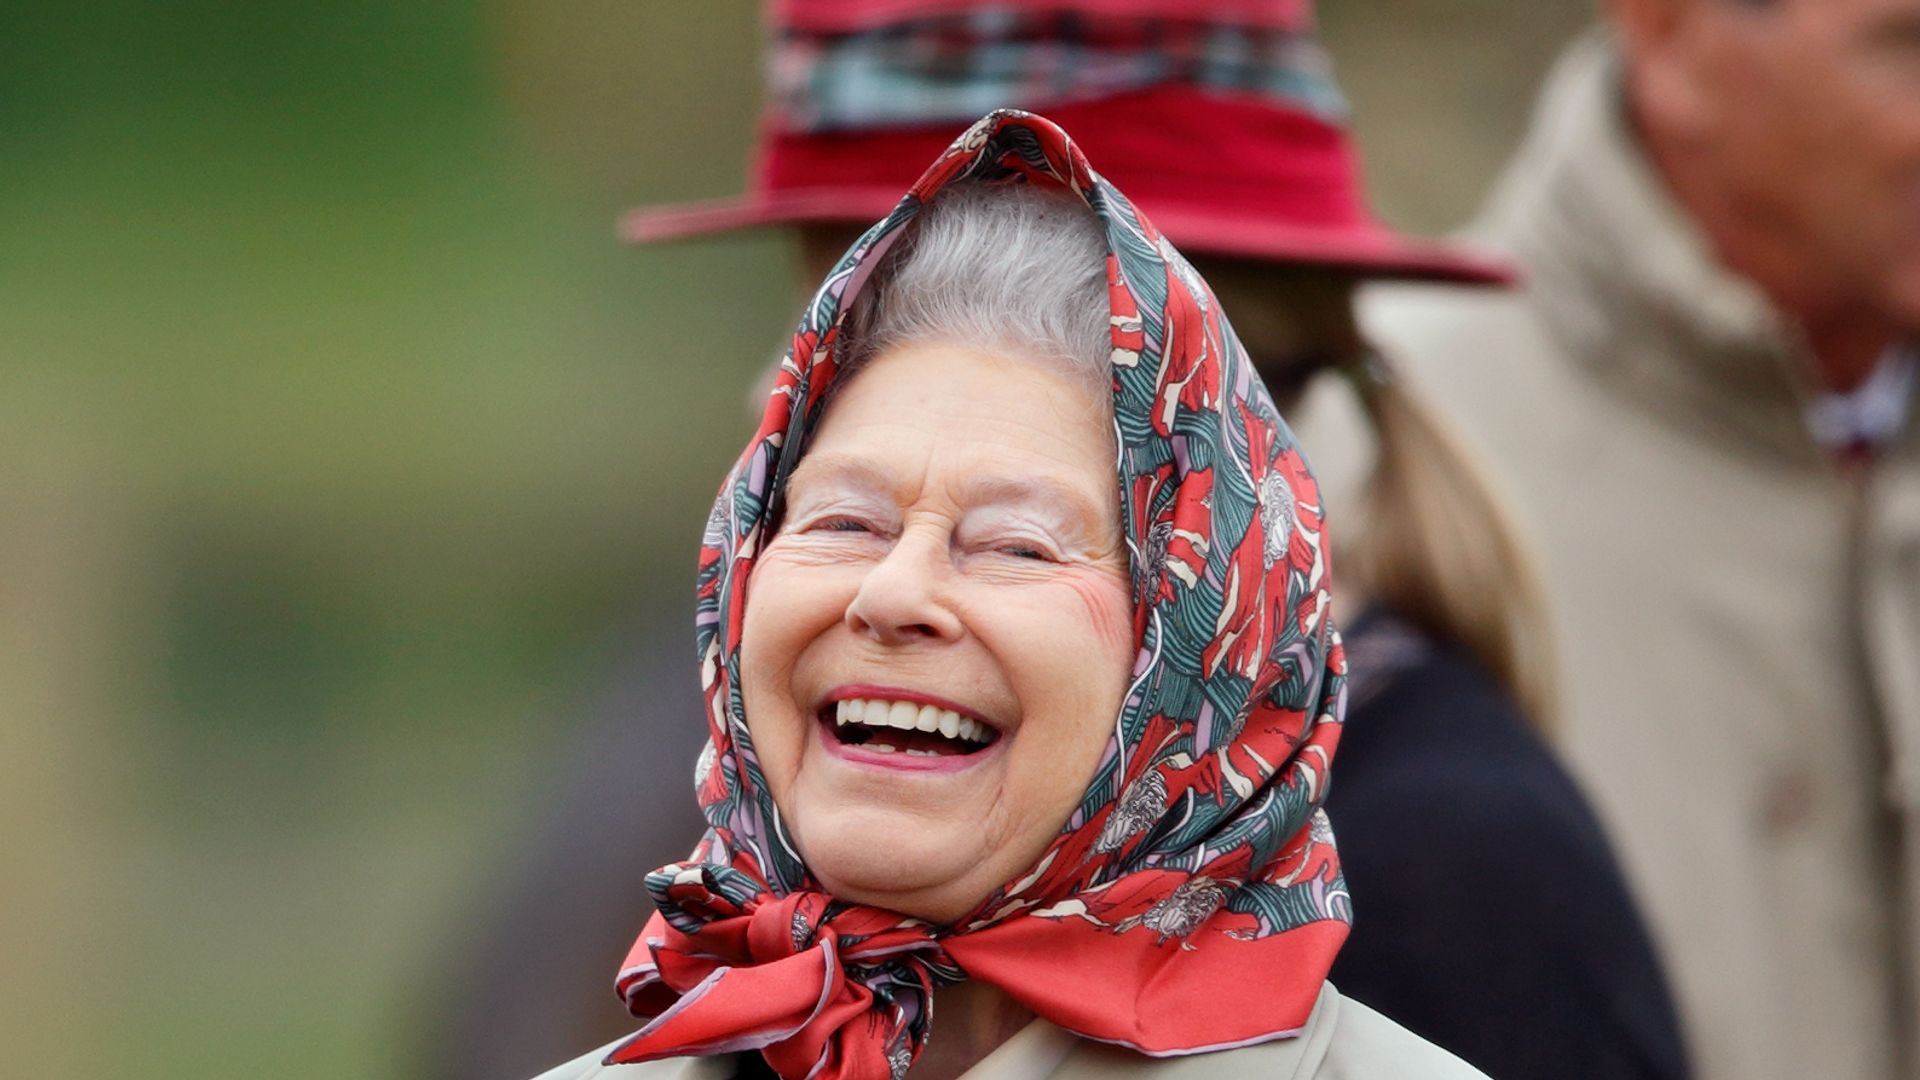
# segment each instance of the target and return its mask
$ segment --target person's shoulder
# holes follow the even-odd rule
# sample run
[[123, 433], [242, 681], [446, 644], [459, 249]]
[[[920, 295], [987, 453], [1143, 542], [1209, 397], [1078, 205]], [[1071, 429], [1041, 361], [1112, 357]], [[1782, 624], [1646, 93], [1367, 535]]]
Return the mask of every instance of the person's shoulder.
[[1421, 355], [1464, 348], [1472, 337], [1483, 337], [1488, 332], [1522, 335], [1532, 329], [1534, 314], [1522, 288], [1467, 288], [1462, 286], [1404, 282], [1370, 283], [1358, 291], [1356, 309], [1363, 327], [1397, 359], [1406, 354]]
[[[1535, 392], [1535, 385], [1561, 366], [1554, 360], [1565, 353], [1557, 332], [1548, 325], [1540, 299], [1524, 286], [1510, 290], [1404, 283], [1370, 285], [1360, 290], [1355, 307], [1364, 334], [1380, 348], [1390, 370], [1407, 380], [1422, 397], [1455, 418], [1477, 416], [1489, 400], [1498, 403], [1526, 400], [1524, 394]], [[1468, 422], [1469, 435], [1479, 424]]]
[[1447, 1051], [1423, 1039], [1378, 1012], [1353, 999], [1341, 995], [1336, 1027], [1320, 1066], [1311, 1074], [1315, 1080], [1376, 1080], [1380, 1078], [1408, 1078], [1412, 1080], [1489, 1080], [1481, 1071]]
[[[1516, 701], [1483, 665], [1459, 647], [1423, 639], [1423, 647], [1405, 663], [1374, 664], [1374, 675], [1356, 679], [1340, 747], [1343, 783], [1334, 788], [1327, 803], [1336, 825], [1374, 816], [1390, 824], [1383, 837], [1368, 842], [1392, 841], [1411, 822], [1430, 823], [1421, 837], [1405, 837], [1407, 843], [1427, 843], [1434, 829], [1547, 830], [1539, 839], [1557, 842], [1569, 829], [1579, 833], [1595, 826], [1583, 794]], [[1365, 657], [1378, 634], [1363, 624], [1349, 661]]]
[[734, 1073], [732, 1056], [673, 1058], [655, 1061], [610, 1066], [603, 1064], [605, 1057], [621, 1042], [626, 1041], [625, 1037], [540, 1074], [531, 1080], [728, 1080]]
[[1327, 983], [1305, 1027], [1296, 1035], [1229, 1050], [1158, 1058], [1084, 1041], [1053, 1076], [1053, 1080], [1112, 1080], [1134, 1076], [1142, 1080], [1232, 1080], [1239, 1077], [1296, 1080], [1488, 1080], [1480, 1071], [1369, 1008], [1341, 994]]
[[1467, 757], [1548, 755], [1545, 744], [1524, 711], [1489, 669], [1460, 645], [1439, 641], [1393, 612], [1377, 608], [1364, 612], [1356, 630], [1347, 635], [1351, 677], [1348, 716], [1340, 752], [1346, 754], [1348, 734], [1372, 757], [1377, 749], [1383, 757], [1396, 760], [1444, 755]]

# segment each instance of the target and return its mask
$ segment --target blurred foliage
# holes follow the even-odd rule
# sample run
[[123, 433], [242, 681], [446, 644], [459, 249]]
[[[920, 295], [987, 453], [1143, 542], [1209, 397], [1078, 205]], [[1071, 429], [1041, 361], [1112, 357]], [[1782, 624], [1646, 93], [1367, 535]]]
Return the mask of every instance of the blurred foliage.
[[[569, 723], [644, 622], [682, 617], [704, 503], [746, 429], [743, 392], [791, 317], [790, 253], [777, 235], [637, 251], [619, 247], [611, 223], [625, 204], [736, 191], [757, 102], [753, 5], [432, 0], [15, 2], [0, 9], [0, 553], [0, 810], [8, 824], [0, 1036], [16, 1075], [391, 1076], [420, 993], [458, 994], [421, 981], [443, 950], [480, 947], [451, 923], [564, 745]], [[1513, 136], [1541, 64], [1581, 16], [1582, 3], [1380, 1], [1325, 12], [1389, 216], [1431, 228], [1459, 219]]]

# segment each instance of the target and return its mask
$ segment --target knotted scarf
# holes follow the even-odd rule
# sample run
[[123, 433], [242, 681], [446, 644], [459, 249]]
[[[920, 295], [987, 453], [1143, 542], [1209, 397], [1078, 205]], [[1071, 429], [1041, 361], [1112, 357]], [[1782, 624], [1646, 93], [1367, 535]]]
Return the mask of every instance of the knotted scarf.
[[[1323, 802], [1344, 703], [1344, 656], [1332, 623], [1320, 497], [1307, 465], [1204, 282], [1125, 197], [1100, 177], [1061, 129], [1037, 115], [1009, 110], [991, 113], [964, 133], [841, 261], [807, 306], [757, 432], [722, 487], [707, 524], [698, 572], [697, 637], [711, 739], [696, 767], [696, 786], [710, 828], [689, 860], [655, 870], [647, 885], [658, 907], [621, 969], [617, 987], [635, 1013], [652, 1021], [608, 1056], [609, 1063], [756, 1050], [787, 1080], [899, 1080], [929, 1038], [933, 989], [967, 978], [989, 981], [1039, 1016], [1078, 1034], [1156, 1055], [1196, 1053], [1291, 1036], [1304, 1025], [1351, 915]], [[1078, 807], [1036, 865], [949, 927], [829, 897], [810, 876], [769, 795], [749, 734], [738, 687], [746, 585], [789, 476], [821, 420], [847, 308], [882, 254], [944, 186], [958, 182], [1055, 185], [1079, 195], [1099, 218], [1107, 236], [1117, 474], [1132, 576], [1136, 661], [1108, 747]]]

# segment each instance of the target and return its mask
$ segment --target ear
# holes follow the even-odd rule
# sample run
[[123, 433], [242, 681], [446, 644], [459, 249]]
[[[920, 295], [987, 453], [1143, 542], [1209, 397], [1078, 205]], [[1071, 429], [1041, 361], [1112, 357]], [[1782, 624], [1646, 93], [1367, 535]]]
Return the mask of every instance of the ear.
[[1714, 25], [1726, 0], [1603, 0], [1606, 13], [1616, 35], [1623, 58], [1627, 96], [1640, 123], [1654, 125], [1674, 135], [1715, 125], [1719, 102], [1711, 87], [1713, 56], [1722, 27]]

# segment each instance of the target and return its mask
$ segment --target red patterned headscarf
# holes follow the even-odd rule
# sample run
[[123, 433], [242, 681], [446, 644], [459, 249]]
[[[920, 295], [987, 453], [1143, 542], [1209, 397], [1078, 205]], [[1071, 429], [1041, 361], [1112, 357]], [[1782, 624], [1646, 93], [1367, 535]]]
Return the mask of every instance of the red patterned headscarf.
[[[807, 307], [757, 433], [723, 486], [706, 528], [698, 576], [697, 637], [711, 740], [697, 767], [697, 791], [711, 828], [689, 860], [655, 870], [647, 884], [658, 906], [617, 979], [631, 1010], [652, 1022], [608, 1055], [609, 1063], [756, 1050], [787, 1080], [899, 1080], [929, 1037], [933, 988], [968, 978], [987, 980], [1039, 1015], [1077, 1034], [1155, 1055], [1198, 1053], [1291, 1036], [1304, 1025], [1351, 916], [1323, 803], [1344, 702], [1344, 657], [1330, 617], [1328, 567], [1319, 493], [1306, 463], [1204, 282], [1131, 203], [1097, 174], [1061, 128], [1029, 112], [994, 112], [967, 131], [845, 256]], [[1107, 233], [1118, 481], [1132, 571], [1137, 659], [1107, 750], [1078, 807], [1038, 863], [949, 927], [829, 897], [808, 874], [765, 786], [741, 704], [739, 668], [746, 585], [791, 472], [819, 424], [838, 360], [843, 316], [879, 258], [944, 186], [959, 181], [1063, 187], [1084, 199]]]

